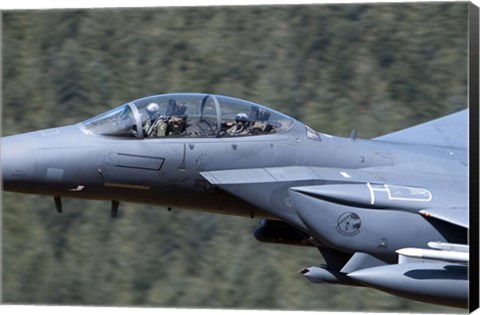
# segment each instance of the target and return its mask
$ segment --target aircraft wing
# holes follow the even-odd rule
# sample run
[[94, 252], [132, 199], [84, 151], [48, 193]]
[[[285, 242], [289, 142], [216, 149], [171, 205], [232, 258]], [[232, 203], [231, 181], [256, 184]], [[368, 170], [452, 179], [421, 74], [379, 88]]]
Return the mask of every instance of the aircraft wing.
[[[430, 175], [423, 174], [419, 176], [414, 172], [401, 168], [401, 172], [394, 167], [366, 169], [346, 169], [319, 167], [297, 166], [281, 167], [211, 171], [201, 173], [209, 182], [249, 202], [265, 208], [270, 202], [268, 197], [279, 187], [289, 186], [290, 189], [312, 197], [318, 200], [340, 205], [353, 205], [367, 209], [387, 209], [419, 213], [420, 215], [433, 218], [466, 228], [469, 227], [468, 207], [463, 202], [462, 196], [456, 196], [448, 190], [448, 185], [462, 185], [463, 178], [456, 179], [452, 176]], [[431, 183], [441, 183], [436, 186], [424, 186], [424, 182]], [[448, 198], [455, 198], [456, 202], [450, 202]], [[256, 204], [260, 200], [264, 200], [263, 204]]]
[[257, 168], [251, 169], [240, 169], [202, 172], [201, 174], [212, 184], [217, 185], [244, 184], [266, 183], [273, 182], [292, 182], [318, 179], [327, 180], [336, 180], [340, 181], [353, 178], [351, 177], [359, 171], [355, 170], [345, 170], [333, 168], [298, 166], [287, 166], [285, 167]]
[[468, 141], [468, 109], [449, 115], [415, 126], [375, 138], [373, 140], [405, 144], [445, 147], [455, 149], [466, 150]]
[[433, 209], [424, 210], [420, 210], [419, 213], [420, 213], [427, 217], [432, 217], [446, 222], [466, 228], [469, 228], [469, 215], [468, 208], [464, 207], [460, 207], [456, 208], [455, 207], [447, 208], [438, 207]]

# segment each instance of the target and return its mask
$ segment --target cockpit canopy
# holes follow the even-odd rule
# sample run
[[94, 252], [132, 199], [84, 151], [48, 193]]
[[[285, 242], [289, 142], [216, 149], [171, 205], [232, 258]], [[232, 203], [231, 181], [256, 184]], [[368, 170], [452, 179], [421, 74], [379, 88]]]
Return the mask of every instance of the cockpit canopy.
[[224, 96], [201, 94], [167, 94], [163, 95], [152, 96], [133, 101], [90, 119], [82, 123], [85, 131], [90, 134], [106, 136], [146, 138], [181, 137], [232, 137], [261, 135], [284, 132], [292, 126], [294, 122], [292, 118], [257, 104], [242, 100]]

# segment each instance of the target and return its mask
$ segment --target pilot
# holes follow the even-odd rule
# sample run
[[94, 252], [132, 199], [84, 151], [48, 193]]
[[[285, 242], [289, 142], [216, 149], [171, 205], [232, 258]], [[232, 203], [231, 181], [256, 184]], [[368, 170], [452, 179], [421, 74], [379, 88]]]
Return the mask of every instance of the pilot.
[[243, 113], [238, 113], [235, 118], [235, 124], [226, 131], [228, 135], [233, 136], [239, 136], [248, 135], [249, 133], [249, 127], [251, 123], [247, 114]]
[[[162, 128], [162, 123], [165, 124], [163, 118], [160, 114], [160, 108], [158, 104], [154, 103], [151, 103], [147, 105], [146, 110], [148, 117], [143, 127], [145, 136], [147, 137], [162, 136], [157, 134], [160, 132], [161, 133]], [[167, 128], [163, 128], [164, 130]]]

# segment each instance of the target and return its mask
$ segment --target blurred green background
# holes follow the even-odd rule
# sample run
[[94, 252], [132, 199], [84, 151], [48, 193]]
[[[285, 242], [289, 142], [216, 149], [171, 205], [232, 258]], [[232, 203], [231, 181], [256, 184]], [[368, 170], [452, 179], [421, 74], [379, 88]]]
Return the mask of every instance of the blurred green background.
[[[79, 122], [128, 101], [148, 95], [175, 92], [205, 92], [228, 95], [260, 103], [290, 115], [325, 133], [348, 136], [352, 129], [358, 129], [360, 138], [371, 138], [465, 108], [467, 104], [467, 2], [453, 3], [372, 4], [273, 6], [21, 11], [2, 12], [3, 75], [2, 134], [7, 135]], [[162, 208], [122, 203], [118, 219], [109, 218], [109, 202], [64, 200], [64, 214], [57, 216], [52, 198], [3, 193], [2, 260], [3, 302], [25, 304], [116, 305], [264, 309], [458, 312], [462, 310], [409, 301], [370, 289], [331, 285], [314, 285], [298, 276], [297, 271], [306, 266], [324, 262], [315, 249], [258, 243], [251, 235], [257, 220], [179, 210], [168, 211]]]

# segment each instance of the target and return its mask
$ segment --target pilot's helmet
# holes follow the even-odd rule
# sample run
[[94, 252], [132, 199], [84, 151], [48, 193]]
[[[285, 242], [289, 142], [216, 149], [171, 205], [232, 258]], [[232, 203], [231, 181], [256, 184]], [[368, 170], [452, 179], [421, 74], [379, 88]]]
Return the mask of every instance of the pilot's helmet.
[[249, 121], [249, 118], [247, 114], [243, 113], [238, 113], [235, 118], [235, 120], [237, 123], [240, 122], [244, 123]]
[[148, 115], [152, 118], [156, 116], [158, 116], [160, 109], [159, 105], [155, 103], [151, 103], [147, 105], [146, 110]]

